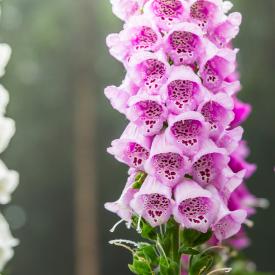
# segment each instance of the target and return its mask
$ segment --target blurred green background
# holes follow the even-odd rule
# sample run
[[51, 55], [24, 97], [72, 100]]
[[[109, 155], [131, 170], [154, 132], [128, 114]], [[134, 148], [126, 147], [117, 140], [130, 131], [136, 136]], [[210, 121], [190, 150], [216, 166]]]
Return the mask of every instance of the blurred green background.
[[[126, 167], [116, 161], [106, 153], [106, 148], [114, 138], [119, 136], [127, 122], [122, 116], [112, 109], [103, 94], [104, 87], [110, 84], [119, 84], [125, 73], [121, 65], [109, 55], [105, 45], [106, 34], [121, 30], [121, 22], [112, 15], [109, 0], [5, 0], [2, 4], [3, 12], [0, 31], [1, 42], [8, 42], [14, 50], [6, 75], [2, 81], [11, 94], [11, 102], [7, 113], [17, 121], [17, 133], [8, 149], [2, 157], [10, 167], [19, 171], [21, 175], [21, 183], [10, 205], [4, 208], [4, 213], [12, 226], [13, 234], [22, 242], [16, 250], [15, 257], [8, 267], [11, 275], [91, 275], [128, 274], [127, 265], [131, 258], [126, 251], [108, 245], [108, 240], [116, 238], [136, 238], [136, 234], [125, 230], [122, 225], [113, 235], [108, 230], [117, 221], [116, 217], [103, 209], [104, 202], [117, 199], [126, 179]], [[241, 33], [234, 44], [241, 49], [239, 58], [243, 87], [241, 98], [254, 105], [254, 112], [245, 125], [246, 137], [252, 150], [250, 161], [258, 163], [258, 171], [250, 181], [249, 186], [257, 196], [270, 198], [271, 206], [268, 210], [260, 211], [254, 219], [256, 225], [249, 232], [253, 242], [247, 253], [262, 271], [275, 270], [274, 254], [275, 238], [275, 180], [273, 169], [275, 162], [275, 79], [274, 75], [275, 65], [275, 0], [234, 0], [235, 10], [240, 10], [244, 18]]]

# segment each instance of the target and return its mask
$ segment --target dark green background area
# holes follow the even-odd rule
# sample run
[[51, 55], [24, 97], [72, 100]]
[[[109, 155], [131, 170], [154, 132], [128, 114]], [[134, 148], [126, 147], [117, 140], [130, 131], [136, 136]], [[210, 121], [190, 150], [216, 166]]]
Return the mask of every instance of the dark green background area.
[[[118, 220], [115, 216], [105, 211], [103, 207], [104, 202], [115, 200], [123, 188], [126, 177], [126, 167], [116, 161], [105, 152], [111, 140], [119, 136], [127, 122], [125, 118], [112, 109], [103, 94], [104, 87], [110, 84], [119, 84], [125, 73], [121, 65], [110, 56], [105, 45], [105, 38], [107, 34], [121, 29], [121, 22], [112, 15], [108, 0], [85, 0], [92, 3], [90, 10], [83, 12], [76, 12], [81, 1], [71, 0], [5, 0], [2, 5], [3, 13], [0, 31], [0, 41], [9, 43], [13, 49], [13, 55], [3, 82], [11, 94], [11, 102], [8, 109], [8, 115], [14, 118], [17, 124], [17, 133], [9, 148], [2, 157], [10, 167], [19, 171], [21, 175], [21, 183], [13, 198], [12, 204], [22, 208], [26, 216], [25, 226], [13, 230], [14, 235], [22, 241], [16, 252], [16, 256], [9, 266], [10, 275], [73, 275], [75, 262], [74, 231], [75, 222], [74, 213], [73, 192], [75, 183], [74, 170], [74, 141], [75, 131], [73, 114], [75, 101], [75, 79], [84, 72], [78, 68], [82, 65], [91, 77], [92, 86], [90, 91], [95, 98], [93, 113], [96, 119], [96, 125], [92, 130], [96, 136], [94, 157], [96, 164], [98, 220], [96, 225], [99, 233], [97, 245], [101, 261], [101, 274], [128, 274], [127, 264], [131, 259], [127, 252], [107, 245], [108, 240], [115, 238], [136, 238], [136, 234], [125, 230], [122, 225], [114, 234], [109, 233], [109, 228]], [[254, 219], [256, 225], [248, 232], [253, 241], [247, 253], [257, 264], [259, 269], [263, 271], [275, 270], [274, 254], [275, 238], [275, 180], [273, 169], [275, 162], [275, 35], [275, 0], [234, 0], [236, 10], [240, 10], [244, 18], [240, 35], [234, 44], [241, 49], [239, 57], [243, 88], [241, 98], [254, 106], [253, 114], [245, 124], [245, 137], [248, 141], [252, 151], [250, 161], [258, 163], [258, 170], [249, 183], [251, 190], [260, 197], [267, 197], [272, 204], [268, 210], [260, 211]], [[17, 215], [9, 215], [9, 208], [5, 207], [4, 212], [12, 224]], [[86, 52], [80, 52], [84, 43], [89, 43], [84, 48]], [[79, 51], [85, 58], [78, 60]], [[84, 63], [76, 67], [76, 62]], [[84, 122], [89, 124], [90, 120]]]

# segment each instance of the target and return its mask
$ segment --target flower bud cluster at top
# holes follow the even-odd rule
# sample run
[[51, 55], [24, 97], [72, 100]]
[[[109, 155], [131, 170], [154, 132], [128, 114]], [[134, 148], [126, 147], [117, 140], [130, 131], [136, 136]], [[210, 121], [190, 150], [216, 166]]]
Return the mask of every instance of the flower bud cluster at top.
[[126, 116], [130, 122], [120, 138], [113, 141], [108, 151], [118, 160], [129, 166], [129, 177], [121, 196], [116, 202], [106, 203], [105, 207], [130, 223], [133, 216], [141, 217], [154, 227], [164, 224], [172, 217], [183, 228], [193, 229], [204, 233], [211, 229], [214, 233], [213, 242], [226, 240], [239, 249], [249, 244], [242, 226], [255, 211], [255, 207], [262, 202], [255, 198], [246, 187], [245, 182], [255, 170], [255, 165], [247, 163], [246, 159], [249, 153], [245, 142], [242, 138], [243, 130], [240, 125], [249, 115], [251, 106], [236, 99], [241, 87], [238, 74], [236, 56], [239, 50], [232, 47], [232, 40], [238, 34], [241, 21], [241, 14], [237, 12], [229, 13], [232, 6], [230, 1], [213, 0], [111, 0], [114, 13], [125, 22], [121, 33], [110, 34], [107, 38], [107, 44], [112, 55], [124, 64], [127, 74], [120, 87], [110, 86], [105, 89], [105, 94], [114, 108]]
[[[0, 84], [0, 153], [2, 153], [7, 147], [11, 139], [15, 132], [15, 121], [5, 116], [6, 110], [9, 100], [9, 95], [5, 88]], [[11, 234], [8, 223], [7, 222], [1, 213], [0, 214], [0, 272], [2, 272], [7, 262], [12, 258], [14, 253], [13, 248], [18, 244], [18, 240], [14, 239]], [[0, 205], [5, 205], [9, 203], [11, 199], [11, 195], [17, 187], [19, 180], [19, 176], [17, 172], [12, 170], [9, 170], [4, 163], [0, 159]], [[10, 47], [6, 44], [0, 44], [0, 78], [4, 75], [6, 66], [9, 60], [11, 53]]]

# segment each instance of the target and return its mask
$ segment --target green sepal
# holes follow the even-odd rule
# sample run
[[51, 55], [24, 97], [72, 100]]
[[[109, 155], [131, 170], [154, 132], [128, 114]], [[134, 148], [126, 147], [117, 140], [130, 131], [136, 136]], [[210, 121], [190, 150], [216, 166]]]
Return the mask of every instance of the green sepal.
[[141, 244], [136, 250], [133, 256], [133, 263], [129, 265], [128, 266], [131, 272], [135, 274], [142, 275], [150, 275], [154, 274], [152, 269], [157, 266], [158, 262], [158, 257], [153, 246], [149, 244]]
[[145, 179], [146, 179], [147, 175], [145, 172], [139, 171], [141, 172], [138, 172], [135, 178], [135, 181], [132, 186], [133, 189], [140, 189], [142, 185], [143, 184]]

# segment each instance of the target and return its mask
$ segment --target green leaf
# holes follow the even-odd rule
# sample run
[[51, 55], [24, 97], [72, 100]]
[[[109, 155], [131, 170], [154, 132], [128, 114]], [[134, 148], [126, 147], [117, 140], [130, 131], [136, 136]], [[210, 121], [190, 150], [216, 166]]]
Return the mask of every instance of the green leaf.
[[205, 256], [195, 256], [193, 259], [192, 266], [191, 264], [190, 271], [190, 275], [200, 275], [204, 274], [211, 269], [212, 265], [213, 267], [214, 260], [213, 256], [207, 255], [203, 255]]
[[141, 254], [145, 257], [148, 262], [150, 262], [151, 266], [157, 266], [158, 264], [158, 254], [157, 256], [156, 251], [153, 245], [145, 244], [147, 245], [143, 245], [139, 248], [140, 254]]
[[189, 247], [185, 247], [184, 245], [179, 248], [179, 253], [183, 254], [192, 255], [196, 255], [200, 253], [199, 251]]
[[195, 247], [205, 243], [212, 237], [212, 231], [208, 231], [207, 233], [202, 233], [198, 231], [191, 229], [184, 229], [182, 233], [182, 237], [183, 243], [186, 247]]
[[151, 226], [144, 222], [142, 222], [142, 229], [141, 236], [146, 239], [153, 240], [155, 240], [157, 238], [157, 234], [155, 228], [151, 227]]
[[132, 265], [128, 265], [129, 269], [134, 273], [140, 275], [146, 275], [153, 274], [150, 265], [146, 259], [140, 257], [134, 256], [134, 260]]
[[178, 274], [178, 263], [177, 263], [173, 261], [168, 258], [162, 257], [160, 257], [159, 262], [160, 271], [160, 275], [167, 275]]
[[211, 230], [210, 230], [206, 233], [201, 233], [199, 237], [194, 241], [194, 246], [196, 246], [201, 245], [205, 243], [209, 240], [211, 239], [212, 235], [213, 234]]

